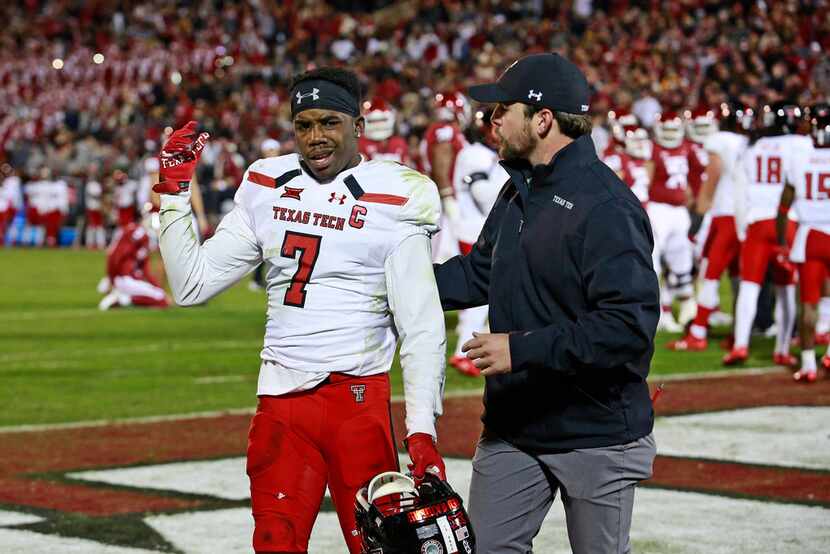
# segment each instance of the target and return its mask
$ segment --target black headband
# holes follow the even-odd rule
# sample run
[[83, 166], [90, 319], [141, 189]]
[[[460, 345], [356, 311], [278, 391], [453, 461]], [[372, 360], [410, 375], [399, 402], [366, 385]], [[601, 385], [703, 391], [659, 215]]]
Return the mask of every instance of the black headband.
[[291, 90], [291, 111], [292, 119], [301, 111], [309, 109], [324, 109], [337, 111], [355, 117], [360, 115], [359, 101], [346, 89], [330, 81], [319, 79], [302, 81]]

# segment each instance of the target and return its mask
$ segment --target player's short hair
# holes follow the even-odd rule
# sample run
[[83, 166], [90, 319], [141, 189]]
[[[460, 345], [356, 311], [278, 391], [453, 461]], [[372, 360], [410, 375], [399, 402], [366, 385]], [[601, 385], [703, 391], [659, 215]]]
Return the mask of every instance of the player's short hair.
[[[592, 130], [592, 123], [591, 116], [584, 114], [574, 114], [557, 111], [553, 111], [555, 118], [562, 133], [572, 139], [576, 139], [583, 135], [590, 134]], [[524, 109], [525, 117], [529, 119], [534, 115], [543, 109], [548, 109], [541, 106], [524, 104]]]
[[312, 80], [322, 80], [330, 82], [343, 88], [351, 94], [359, 105], [361, 100], [361, 86], [358, 77], [354, 72], [342, 68], [328, 67], [321, 67], [293, 76], [289, 90], [293, 90], [297, 85], [305, 81]]

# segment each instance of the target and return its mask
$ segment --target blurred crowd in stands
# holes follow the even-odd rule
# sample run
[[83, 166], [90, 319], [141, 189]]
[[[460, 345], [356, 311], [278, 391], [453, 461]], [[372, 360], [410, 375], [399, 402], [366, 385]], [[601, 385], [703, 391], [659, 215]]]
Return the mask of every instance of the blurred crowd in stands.
[[[435, 94], [494, 79], [512, 61], [525, 53], [557, 51], [581, 65], [595, 90], [592, 103], [599, 151], [610, 138], [604, 128], [609, 110], [634, 113], [647, 129], [660, 112], [716, 106], [729, 100], [752, 106], [786, 100], [804, 106], [827, 98], [830, 93], [830, 6], [826, 1], [720, 2], [709, 0], [638, 1], [469, 1], [339, 2], [252, 0], [241, 2], [209, 1], [22, 1], [0, 5], [4, 29], [0, 37], [0, 158], [3, 186], [0, 196], [0, 237], [18, 213], [19, 230], [6, 233], [5, 243], [58, 244], [60, 227], [80, 223], [89, 232], [76, 234], [79, 242], [100, 247], [108, 229], [135, 217], [149, 201], [155, 158], [167, 132], [194, 118], [213, 136], [197, 171], [209, 228], [226, 208], [247, 164], [258, 158], [267, 139], [272, 152], [293, 152], [287, 88], [293, 74], [320, 65], [345, 65], [360, 72], [367, 99], [383, 99], [395, 109], [397, 133], [407, 142], [411, 164], [422, 169], [420, 141], [431, 120]], [[91, 207], [101, 212], [101, 222], [82, 216]], [[27, 238], [24, 218], [41, 229]]]

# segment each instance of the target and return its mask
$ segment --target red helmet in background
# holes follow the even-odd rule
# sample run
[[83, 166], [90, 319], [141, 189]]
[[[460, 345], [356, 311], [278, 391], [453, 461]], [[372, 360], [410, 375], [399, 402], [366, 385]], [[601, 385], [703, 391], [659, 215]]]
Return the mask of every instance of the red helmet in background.
[[442, 121], [456, 121], [463, 131], [471, 123], [472, 111], [470, 103], [466, 97], [459, 92], [440, 92], [435, 95], [435, 106], [436, 116]]
[[377, 141], [384, 140], [392, 136], [394, 130], [396, 119], [396, 113], [392, 106], [382, 98], [376, 97], [370, 101], [364, 102], [365, 134], [368, 139]]
[[654, 127], [655, 142], [661, 146], [668, 148], [674, 148], [678, 147], [682, 144], [684, 137], [684, 127], [683, 120], [677, 112], [668, 110], [659, 114], [655, 120]]
[[699, 107], [693, 110], [684, 110], [684, 116], [686, 128], [686, 133], [689, 139], [697, 143], [703, 143], [708, 136], [718, 131], [718, 124], [715, 110], [710, 108], [703, 107]]

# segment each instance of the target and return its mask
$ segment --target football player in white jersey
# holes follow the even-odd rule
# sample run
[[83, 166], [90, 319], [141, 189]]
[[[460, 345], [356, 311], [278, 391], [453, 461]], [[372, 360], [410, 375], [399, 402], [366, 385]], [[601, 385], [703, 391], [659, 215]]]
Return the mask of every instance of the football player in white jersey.
[[[782, 249], [787, 247], [786, 233], [788, 209], [793, 205], [798, 216], [799, 227], [792, 244], [790, 260], [798, 264], [802, 308], [800, 325], [801, 359], [800, 369], [793, 374], [796, 381], [811, 383], [816, 380], [815, 332], [818, 315], [818, 305], [824, 283], [830, 273], [830, 105], [821, 104], [810, 108], [810, 116], [814, 146], [812, 150], [800, 149], [781, 197], [776, 220], [777, 240]], [[830, 369], [830, 355], [826, 351], [821, 363], [826, 369]]]
[[[492, 130], [490, 123], [491, 109], [477, 111], [472, 123], [465, 133], [468, 141], [457, 154], [452, 172], [453, 188], [457, 205], [458, 215], [452, 222], [452, 235], [458, 240], [458, 247], [462, 255], [468, 254], [477, 240], [485, 221], [503, 186], [510, 178], [498, 162], [498, 154], [487, 144]], [[473, 337], [473, 332], [484, 332], [487, 326], [488, 306], [484, 305], [458, 311], [458, 324], [456, 328], [458, 339], [455, 350], [449, 361], [450, 365], [464, 375], [475, 377], [481, 375], [480, 370], [462, 351], [462, 346]]]
[[[763, 136], [749, 146], [741, 163], [744, 170], [738, 182], [737, 209], [745, 214], [745, 231], [739, 228], [739, 235], [745, 234], [741, 255], [740, 283], [735, 316], [735, 340], [731, 351], [723, 359], [724, 366], [740, 364], [747, 360], [751, 327], [756, 315], [758, 298], [768, 267], [772, 265], [772, 275], [776, 290], [776, 311], [779, 315], [773, 361], [778, 365], [792, 366], [798, 361], [789, 353], [790, 341], [796, 318], [795, 285], [796, 281], [795, 269], [787, 257], [785, 248], [776, 241], [776, 216], [782, 192], [787, 180], [794, 174], [796, 159], [802, 153], [813, 149], [809, 137], [793, 134], [801, 111], [791, 104], [777, 103], [763, 108], [762, 114]], [[791, 243], [795, 233], [796, 223], [786, 219], [787, 226], [783, 232], [787, 244]]]
[[735, 171], [743, 171], [740, 160], [748, 144], [747, 134], [752, 125], [753, 109], [744, 106], [724, 104], [721, 108], [720, 130], [708, 136], [703, 143], [709, 162], [705, 178], [695, 202], [695, 209], [704, 219], [695, 241], [702, 245], [700, 269], [701, 278], [697, 298], [697, 311], [686, 335], [682, 338], [668, 343], [667, 347], [672, 350], [695, 351], [706, 351], [709, 318], [719, 307], [719, 283], [724, 270], [737, 266], [740, 250], [740, 245], [735, 220]]
[[406, 405], [406, 446], [413, 463], [409, 466], [417, 480], [430, 470], [445, 479], [443, 462], [435, 447], [435, 419], [441, 413], [446, 341], [443, 316], [431, 263], [430, 235], [436, 231], [441, 204], [435, 184], [422, 174], [392, 161], [364, 161], [358, 152], [358, 139], [364, 129], [357, 76], [343, 69], [322, 68], [297, 76], [291, 86], [292, 119], [299, 153], [261, 159], [248, 166], [235, 197], [235, 207], [221, 222], [212, 238], [200, 246], [193, 236], [187, 188], [208, 134], [196, 135], [196, 121], [175, 132], [162, 150], [160, 180], [155, 189], [162, 194], [160, 247], [175, 300], [182, 305], [198, 304], [225, 290], [265, 260], [268, 307], [258, 386], [259, 403], [250, 428], [247, 462], [255, 524], [253, 547], [258, 552], [304, 552], [327, 484], [350, 552], [359, 553], [361, 541], [354, 518], [355, 494], [373, 475], [399, 467], [389, 416], [390, 388], [388, 375], [399, 336]]

